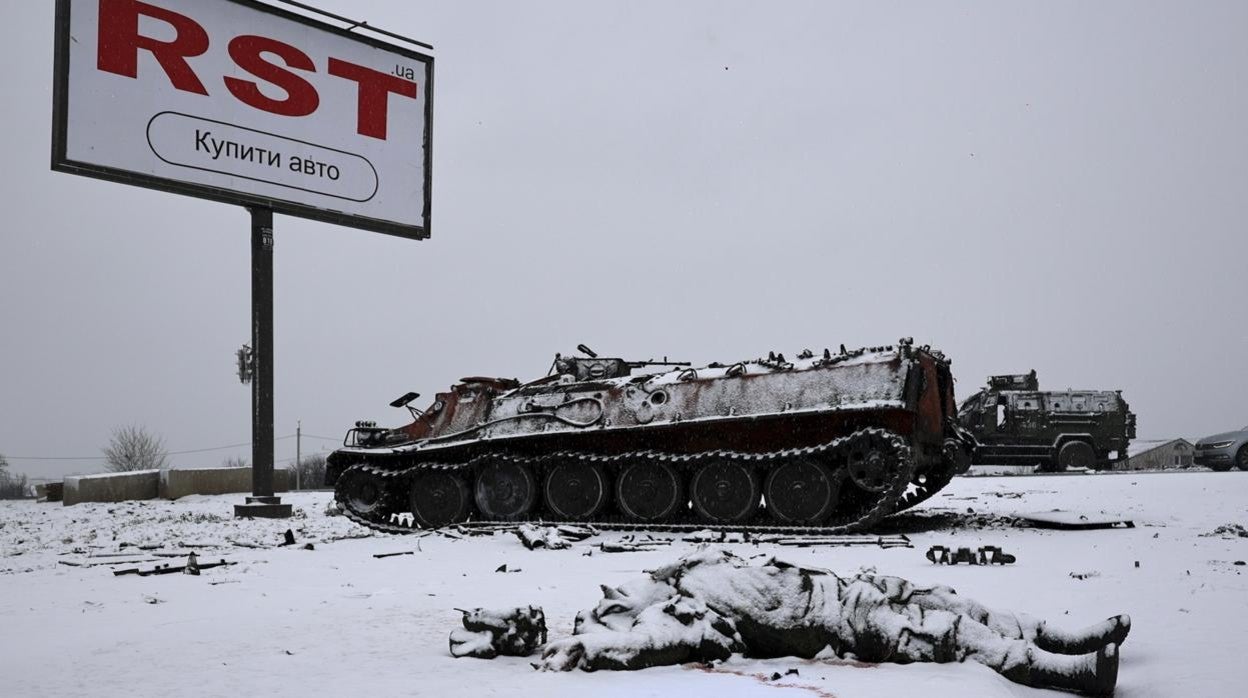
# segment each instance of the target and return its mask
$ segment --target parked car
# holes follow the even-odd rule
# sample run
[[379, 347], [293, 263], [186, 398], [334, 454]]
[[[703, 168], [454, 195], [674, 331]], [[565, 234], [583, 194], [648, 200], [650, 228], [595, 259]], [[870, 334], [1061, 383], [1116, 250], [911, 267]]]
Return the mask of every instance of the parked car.
[[1233, 466], [1237, 466], [1240, 470], [1248, 471], [1248, 425], [1240, 430], [1222, 433], [1202, 438], [1197, 442], [1194, 460], [1195, 464], [1205, 466], [1217, 471], [1227, 471]]

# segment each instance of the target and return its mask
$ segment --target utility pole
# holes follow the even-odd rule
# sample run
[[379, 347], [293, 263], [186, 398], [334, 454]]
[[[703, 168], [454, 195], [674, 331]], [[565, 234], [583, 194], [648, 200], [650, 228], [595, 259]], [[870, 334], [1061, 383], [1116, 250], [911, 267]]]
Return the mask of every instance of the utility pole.
[[297, 420], [296, 441], [296, 451], [295, 468], [296, 490], [301, 490], [300, 478], [301, 474], [301, 420]]
[[273, 484], [274, 447], [273, 406], [273, 213], [271, 209], [257, 207], [249, 209], [251, 220], [252, 304], [252, 422], [253, 444], [252, 473], [252, 496], [246, 498], [246, 504], [235, 505], [235, 517], [290, 518], [292, 511], [291, 505], [281, 503], [281, 499], [275, 496]]

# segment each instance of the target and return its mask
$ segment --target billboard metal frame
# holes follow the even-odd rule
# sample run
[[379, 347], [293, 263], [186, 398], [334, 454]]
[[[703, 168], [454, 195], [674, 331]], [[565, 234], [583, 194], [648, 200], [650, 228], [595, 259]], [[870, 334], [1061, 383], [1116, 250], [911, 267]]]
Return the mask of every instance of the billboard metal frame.
[[[56, 171], [74, 174], [219, 202], [269, 210], [273, 212], [412, 239], [428, 239], [431, 233], [433, 85], [434, 79], [434, 57], [382, 40], [340, 27], [254, 0], [223, 0], [335, 34], [427, 64], [428, 78], [425, 89], [423, 215], [425, 226], [413, 226], [215, 187], [71, 160], [67, 157], [70, 15], [73, 0], [57, 0], [56, 6], [51, 169]], [[360, 22], [358, 28], [373, 30]]]

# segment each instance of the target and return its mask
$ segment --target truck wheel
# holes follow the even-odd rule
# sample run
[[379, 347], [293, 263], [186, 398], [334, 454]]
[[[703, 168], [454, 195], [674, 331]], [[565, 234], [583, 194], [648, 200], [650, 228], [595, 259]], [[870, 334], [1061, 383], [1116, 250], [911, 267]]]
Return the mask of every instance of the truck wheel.
[[1238, 451], [1236, 457], [1236, 463], [1238, 468], [1242, 471], [1248, 471], [1248, 444], [1244, 444]]
[[1085, 469], [1094, 467], [1096, 463], [1096, 454], [1092, 446], [1082, 441], [1068, 441], [1058, 451], [1054, 472], [1061, 472], [1071, 468], [1080, 468]]

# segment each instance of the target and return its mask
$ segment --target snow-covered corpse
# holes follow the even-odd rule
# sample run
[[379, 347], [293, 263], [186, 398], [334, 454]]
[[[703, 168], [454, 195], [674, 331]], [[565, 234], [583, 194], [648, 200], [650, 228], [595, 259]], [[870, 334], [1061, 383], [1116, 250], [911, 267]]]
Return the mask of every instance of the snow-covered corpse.
[[756, 567], [724, 551], [704, 549], [619, 588], [603, 587], [604, 599], [595, 609], [578, 614], [573, 636], [547, 644], [540, 667], [553, 670], [634, 669], [657, 665], [723, 659], [736, 651], [758, 657], [835, 655], [870, 662], [951, 662], [969, 659], [985, 664], [1010, 680], [1030, 686], [1055, 688], [1097, 695], [1112, 694], [1117, 679], [1118, 649], [1131, 628], [1128, 616], [1116, 616], [1080, 632], [1068, 633], [1032, 617], [988, 609], [946, 587], [918, 588], [901, 578], [865, 573], [843, 578], [825, 570], [798, 567], [772, 559]]

